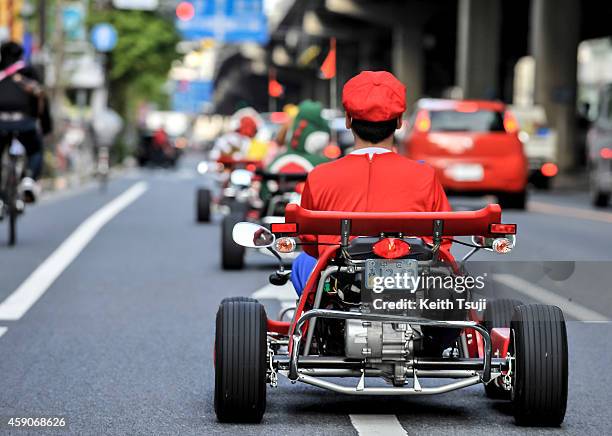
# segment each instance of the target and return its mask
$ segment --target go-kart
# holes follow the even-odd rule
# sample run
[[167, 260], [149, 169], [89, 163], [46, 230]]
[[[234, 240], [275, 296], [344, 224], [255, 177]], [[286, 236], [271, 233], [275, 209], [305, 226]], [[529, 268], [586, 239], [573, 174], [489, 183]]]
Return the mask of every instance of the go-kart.
[[209, 222], [211, 218], [211, 211], [215, 208], [219, 209], [226, 215], [236, 212], [245, 212], [248, 208], [248, 203], [253, 196], [249, 190], [251, 186], [251, 174], [260, 166], [262, 162], [222, 156], [214, 162], [201, 161], [198, 165], [198, 172], [202, 174], [210, 174], [215, 177], [221, 188], [221, 194], [217, 196], [213, 195], [213, 189], [206, 187], [197, 188], [196, 197], [196, 222]]
[[[300, 187], [306, 179], [308, 173], [271, 173], [258, 169], [254, 173], [243, 170], [235, 170], [231, 175], [232, 180], [240, 178], [240, 187], [236, 188], [238, 193], [242, 192], [244, 198], [239, 204], [241, 208], [235, 207], [222, 219], [221, 244], [221, 260], [222, 268], [235, 270], [244, 268], [245, 248], [235, 243], [232, 238], [232, 233], [234, 225], [247, 219], [267, 226], [273, 223], [283, 223], [285, 206], [290, 203], [300, 204]], [[291, 253], [281, 254], [263, 248], [258, 251], [267, 254], [273, 254], [282, 258], [290, 258], [294, 257]], [[264, 184], [268, 189], [263, 201], [259, 196], [260, 189]]]
[[[296, 239], [297, 234], [318, 236], [320, 254], [290, 323], [268, 319], [263, 305], [251, 298], [242, 297], [225, 299], [221, 303], [216, 316], [215, 359], [215, 410], [218, 420], [224, 422], [260, 422], [266, 409], [266, 385], [277, 386], [279, 377], [344, 394], [363, 395], [414, 396], [440, 394], [480, 384], [484, 385], [487, 396], [512, 401], [516, 423], [527, 425], [560, 425], [565, 416], [568, 372], [567, 339], [563, 314], [558, 307], [507, 300], [490, 301], [485, 310], [483, 320], [479, 320], [471, 289], [446, 288], [442, 291], [427, 281], [411, 281], [412, 286], [399, 286], [392, 277], [437, 278], [454, 281], [465, 275], [464, 262], [480, 248], [504, 254], [514, 248], [516, 225], [501, 223], [500, 205], [489, 205], [479, 211], [375, 213], [311, 211], [290, 203], [286, 209], [286, 222], [271, 225], [271, 229], [252, 223], [238, 223], [233, 230], [234, 240], [242, 246], [288, 252], [298, 245], [311, 243], [311, 237]], [[455, 261], [445, 246], [450, 241], [470, 245], [473, 249], [459, 262]], [[458, 303], [451, 310], [428, 304], [441, 301]], [[452, 238], [472, 235], [472, 244]], [[340, 383], [337, 378], [353, 378], [353, 384]], [[385, 283], [384, 289], [376, 288], [377, 283]], [[425, 383], [427, 379], [437, 379], [434, 384]]]

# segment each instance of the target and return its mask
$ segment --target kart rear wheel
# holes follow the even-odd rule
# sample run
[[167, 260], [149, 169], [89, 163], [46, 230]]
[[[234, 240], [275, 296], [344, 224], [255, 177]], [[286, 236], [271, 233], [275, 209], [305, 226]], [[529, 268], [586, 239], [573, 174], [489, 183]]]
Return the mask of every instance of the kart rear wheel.
[[558, 426], [563, 422], [566, 410], [568, 390], [568, 356], [567, 333], [563, 313], [559, 307], [539, 304], [530, 304], [516, 307], [511, 324], [511, 346], [515, 356], [514, 366], [512, 399], [516, 424], [522, 425]]
[[[511, 321], [514, 313], [515, 307], [522, 305], [522, 301], [511, 299], [500, 299], [487, 302], [486, 308], [484, 312], [483, 323], [486, 329], [491, 332], [493, 328], [510, 328]], [[506, 390], [499, 386], [495, 380], [484, 386], [487, 397], [494, 399], [511, 400], [511, 391]]]
[[228, 303], [233, 302], [250, 302], [257, 303], [259, 302], [255, 299], [250, 297], [238, 296], [236, 297], [228, 297], [223, 299], [220, 304]]
[[212, 198], [210, 190], [204, 188], [200, 188], [197, 192], [196, 202], [197, 218], [197, 222], [210, 222], [210, 210], [211, 198]]
[[598, 191], [593, 194], [593, 204], [595, 207], [604, 208], [608, 206], [610, 198], [610, 193], [609, 193]]
[[526, 208], [527, 196], [526, 190], [518, 192], [509, 192], [503, 193], [498, 195], [498, 199], [500, 206], [504, 209], [516, 209], [523, 210]]
[[243, 221], [243, 214], [231, 214], [224, 217], [222, 223], [221, 241], [222, 267], [225, 270], [241, 270], [244, 266], [245, 248], [237, 244], [233, 241], [232, 234], [233, 228], [236, 223]]
[[215, 356], [215, 412], [220, 422], [260, 422], [266, 409], [267, 345], [267, 318], [263, 305], [249, 301], [229, 301], [220, 305], [216, 318]]

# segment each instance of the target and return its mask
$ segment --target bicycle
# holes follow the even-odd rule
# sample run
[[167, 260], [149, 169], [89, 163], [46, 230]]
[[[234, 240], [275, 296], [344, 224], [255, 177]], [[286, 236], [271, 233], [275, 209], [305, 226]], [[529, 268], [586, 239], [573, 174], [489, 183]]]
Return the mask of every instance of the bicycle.
[[7, 146], [1, 156], [0, 189], [0, 220], [4, 220], [5, 215], [8, 219], [8, 246], [15, 246], [17, 238], [17, 217], [23, 212], [24, 206], [23, 200], [20, 197], [19, 189], [20, 177], [25, 166], [25, 149], [23, 145], [15, 139], [15, 133], [11, 132]]

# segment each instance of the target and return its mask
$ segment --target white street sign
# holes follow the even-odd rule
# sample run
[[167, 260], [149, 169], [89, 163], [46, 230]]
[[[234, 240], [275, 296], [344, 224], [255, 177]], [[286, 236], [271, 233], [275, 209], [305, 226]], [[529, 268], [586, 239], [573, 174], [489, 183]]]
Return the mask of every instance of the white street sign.
[[159, 0], [113, 0], [113, 6], [119, 9], [142, 10], [148, 10], [148, 11], [157, 9], [159, 5]]

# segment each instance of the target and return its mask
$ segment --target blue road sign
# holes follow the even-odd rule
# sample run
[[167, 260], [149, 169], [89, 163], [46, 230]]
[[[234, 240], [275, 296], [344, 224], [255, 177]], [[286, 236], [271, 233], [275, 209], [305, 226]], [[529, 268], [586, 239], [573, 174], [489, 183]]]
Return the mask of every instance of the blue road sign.
[[117, 43], [118, 37], [117, 32], [114, 27], [108, 23], [99, 23], [94, 26], [91, 31], [91, 41], [94, 46], [98, 51], [103, 52], [107, 52], [112, 51], [115, 47]]
[[212, 99], [213, 85], [212, 81], [176, 81], [174, 88], [174, 92], [172, 96], [172, 110], [174, 111], [195, 114], [201, 113], [207, 103], [210, 103]]
[[268, 35], [267, 20], [263, 10], [263, 0], [191, 0], [195, 14], [193, 18], [187, 21], [177, 20], [175, 24], [185, 39], [194, 40], [212, 38], [220, 42], [236, 43], [243, 42], [255, 42], [263, 44], [268, 41]]

